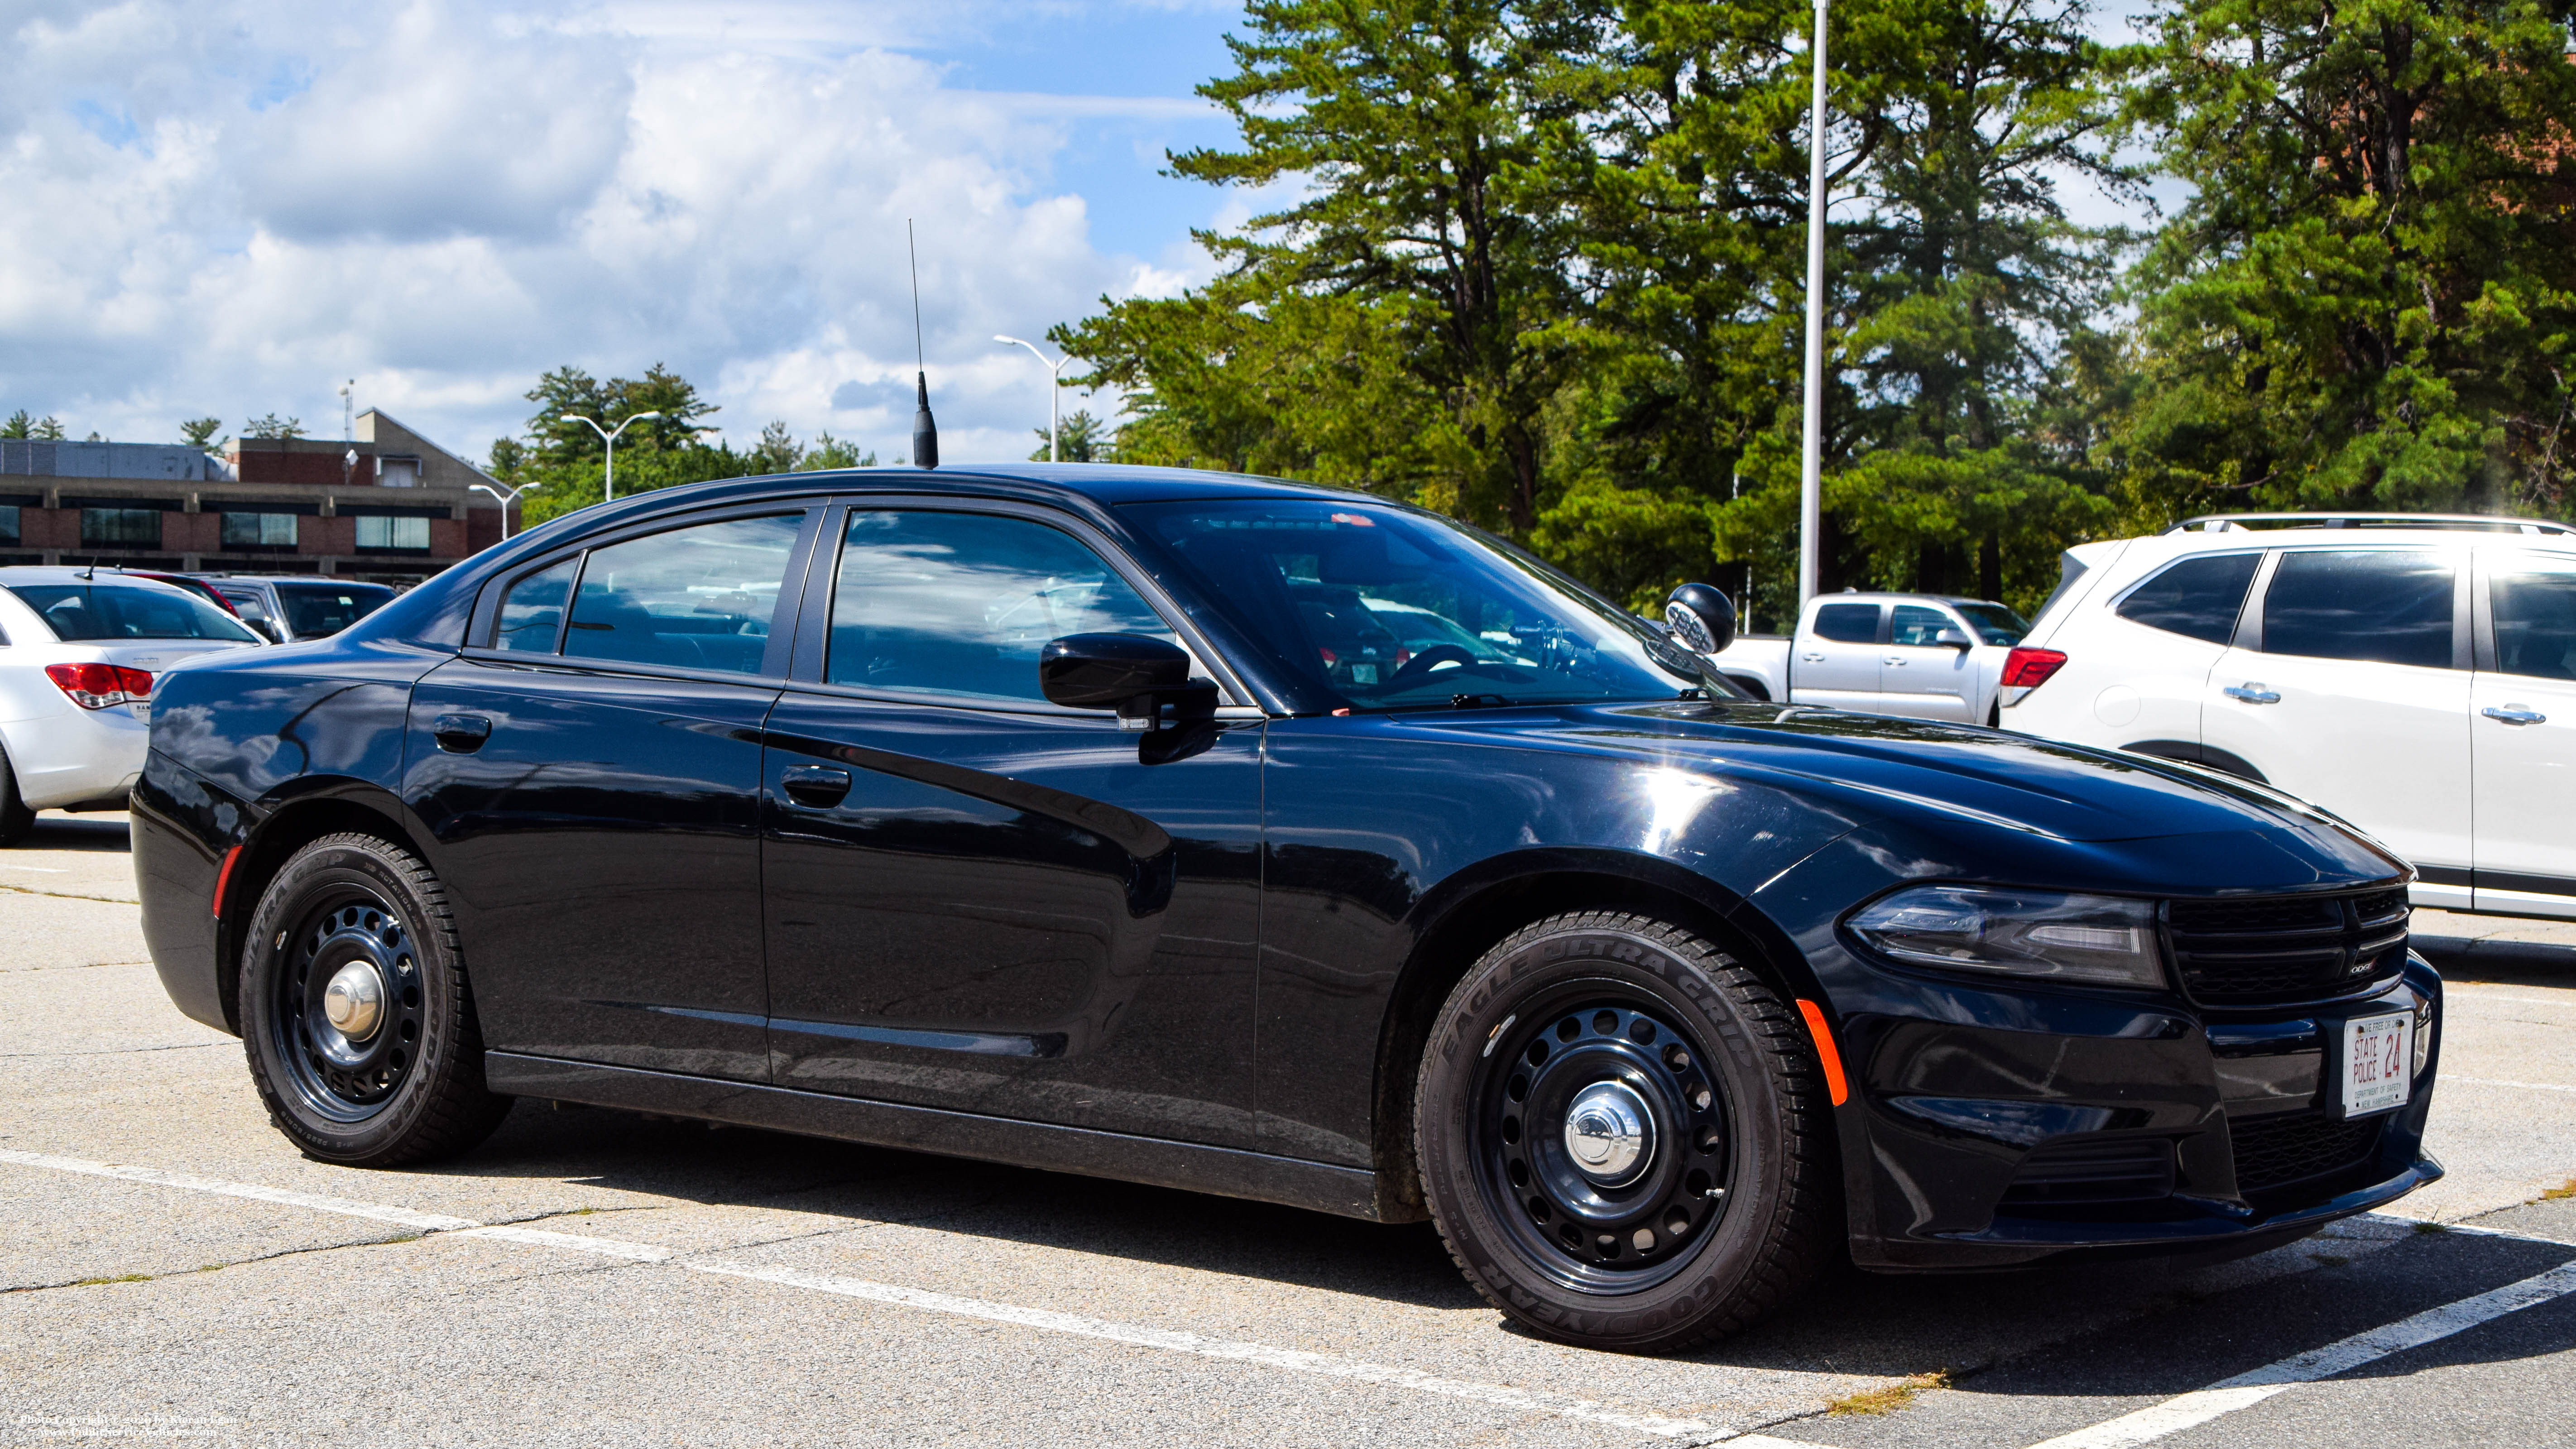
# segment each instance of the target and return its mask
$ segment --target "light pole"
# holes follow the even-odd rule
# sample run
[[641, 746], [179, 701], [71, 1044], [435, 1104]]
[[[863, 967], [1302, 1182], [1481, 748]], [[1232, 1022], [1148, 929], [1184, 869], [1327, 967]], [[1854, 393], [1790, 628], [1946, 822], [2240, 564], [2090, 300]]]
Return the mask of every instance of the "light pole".
[[1000, 343], [1022, 346], [1051, 368], [1050, 399], [1049, 462], [1058, 462], [1058, 439], [1060, 431], [1060, 368], [1071, 360], [1069, 354], [1050, 363], [1034, 345], [1021, 339], [997, 334], [994, 340]]
[[537, 486], [534, 481], [509, 490], [506, 494], [489, 485], [477, 483], [469, 486], [472, 491], [483, 491], [499, 500], [502, 505], [502, 535], [504, 540], [510, 537], [510, 518], [509, 509], [519, 496]]
[[1823, 314], [1825, 269], [1827, 30], [1829, 0], [1815, 0], [1812, 48], [1811, 146], [1800, 521], [1799, 600], [1801, 607], [1818, 592], [1821, 519], [1821, 455], [1823, 391]]
[[603, 502], [613, 501], [613, 454], [616, 440], [634, 421], [661, 417], [659, 411], [647, 411], [631, 415], [620, 423], [614, 432], [605, 429], [595, 420], [583, 415], [561, 415], [567, 419], [584, 422], [603, 438], [606, 451]]

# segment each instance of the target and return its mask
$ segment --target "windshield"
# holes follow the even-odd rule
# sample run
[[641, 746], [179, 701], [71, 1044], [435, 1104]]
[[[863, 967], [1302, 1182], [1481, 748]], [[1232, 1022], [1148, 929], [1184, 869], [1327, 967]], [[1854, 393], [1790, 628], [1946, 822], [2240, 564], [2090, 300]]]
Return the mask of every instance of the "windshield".
[[282, 609], [295, 636], [300, 639], [324, 636], [338, 632], [392, 599], [395, 591], [382, 585], [342, 584], [334, 585], [282, 584], [274, 586]]
[[1672, 698], [1701, 679], [1694, 665], [1642, 622], [1570, 585], [1544, 567], [1448, 520], [1380, 504], [1290, 500], [1127, 504], [1126, 510], [1277, 664], [1362, 711], [1485, 703], [1565, 703]]
[[201, 639], [252, 643], [261, 642], [232, 617], [211, 603], [180, 589], [102, 581], [9, 585], [10, 592], [41, 616], [59, 640], [67, 642], [154, 639]]
[[1983, 602], [1966, 602], [1952, 605], [1984, 644], [2010, 646], [2018, 643], [2029, 632], [2030, 624], [2008, 608], [1998, 604]]

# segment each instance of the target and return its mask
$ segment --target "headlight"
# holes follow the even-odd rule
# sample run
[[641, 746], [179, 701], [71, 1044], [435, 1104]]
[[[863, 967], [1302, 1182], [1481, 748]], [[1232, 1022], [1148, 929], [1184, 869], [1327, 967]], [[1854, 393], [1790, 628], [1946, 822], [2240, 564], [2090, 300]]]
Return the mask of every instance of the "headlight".
[[2090, 895], [1961, 886], [1927, 886], [1901, 891], [1864, 908], [1849, 921], [1850, 929], [1877, 951], [1909, 963], [2092, 985], [2158, 989], [2165, 985], [2151, 903]]

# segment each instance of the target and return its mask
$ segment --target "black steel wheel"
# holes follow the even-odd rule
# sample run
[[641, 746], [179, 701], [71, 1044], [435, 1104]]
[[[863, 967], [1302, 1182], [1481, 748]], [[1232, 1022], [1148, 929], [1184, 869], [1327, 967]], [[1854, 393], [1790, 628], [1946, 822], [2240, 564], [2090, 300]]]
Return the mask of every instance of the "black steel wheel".
[[484, 1089], [479, 1038], [443, 892], [427, 868], [398, 845], [367, 835], [335, 835], [307, 844], [272, 879], [247, 930], [240, 984], [240, 1017], [252, 1072], [276, 1125], [312, 1157], [359, 1165], [390, 1165], [461, 1151], [489, 1134], [509, 1105]]
[[1423, 1182], [1434, 1216], [1463, 1270], [1495, 1306], [1544, 1335], [1596, 1348], [1674, 1352], [1746, 1326], [1790, 1297], [1822, 1261], [1834, 1228], [1821, 1082], [1795, 1012], [1755, 975], [1707, 941], [1669, 924], [1625, 913], [1581, 913], [1539, 922], [1503, 941], [1469, 971], [1443, 1008], [1417, 1083], [1416, 1132]]

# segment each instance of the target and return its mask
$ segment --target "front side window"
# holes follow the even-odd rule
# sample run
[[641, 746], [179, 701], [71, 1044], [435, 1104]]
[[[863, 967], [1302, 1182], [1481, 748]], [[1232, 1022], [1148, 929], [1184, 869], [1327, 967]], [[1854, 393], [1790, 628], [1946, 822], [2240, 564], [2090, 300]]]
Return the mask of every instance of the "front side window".
[[1696, 666], [1646, 624], [1527, 556], [1438, 516], [1355, 500], [1133, 503], [1122, 507], [1202, 597], [1228, 615], [1239, 632], [1264, 650], [1274, 667], [1357, 710], [1451, 707], [1457, 700], [1534, 704], [1666, 700], [1700, 681]]
[[86, 547], [129, 548], [159, 548], [161, 539], [161, 513], [157, 509], [84, 507], [81, 511], [81, 544]]
[[2576, 558], [2543, 555], [2496, 567], [2489, 576], [2497, 668], [2503, 673], [2544, 678], [2576, 680]]
[[394, 591], [387, 586], [355, 583], [330, 584], [282, 584], [275, 586], [281, 608], [298, 639], [327, 636], [346, 628], [395, 597]]
[[430, 545], [429, 519], [420, 517], [362, 517], [355, 518], [355, 547], [364, 550], [428, 551]]
[[2171, 565], [2129, 593], [2114, 609], [2118, 616], [2164, 631], [2220, 645], [2233, 640], [2244, 599], [2261, 560], [2258, 553], [2236, 553], [2188, 558]]
[[1957, 611], [1965, 620], [1973, 635], [1985, 644], [2003, 646], [2018, 644], [2031, 628], [2031, 624], [2009, 608], [1995, 603], [1978, 602], [1955, 605]]
[[2444, 668], [2453, 665], [2454, 564], [2449, 558], [2422, 550], [2284, 551], [2263, 602], [2262, 650], [2266, 653]]
[[1043, 703], [1038, 670], [1040, 651], [1052, 639], [1078, 633], [1133, 633], [1179, 643], [1172, 630], [1095, 551], [1058, 529], [1028, 519], [971, 513], [867, 510], [850, 514], [835, 584], [825, 682], [842, 685], [960, 695], [980, 701]]
[[1815, 622], [1815, 633], [1822, 638], [1838, 642], [1876, 643], [1881, 606], [1874, 604], [1829, 604], [1819, 607]]
[[1939, 644], [1941, 630], [1958, 627], [1949, 615], [1940, 609], [1916, 605], [1899, 605], [1894, 608], [1891, 624], [1891, 642], [1896, 645], [1931, 646]]
[[292, 548], [298, 543], [298, 520], [296, 515], [289, 513], [224, 512], [221, 517], [221, 545], [227, 548]]
[[501, 651], [553, 654], [557, 650], [565, 608], [580, 561], [578, 554], [516, 581], [503, 597], [492, 646]]
[[698, 524], [593, 550], [582, 572], [561, 649], [563, 656], [744, 674], [759, 673], [787, 567], [802, 520], [802, 513]]
[[254, 643], [260, 640], [213, 603], [178, 588], [153, 588], [96, 581], [55, 584], [24, 584], [7, 586], [19, 600], [40, 615], [59, 640], [66, 642], [154, 639], [199, 639]]

